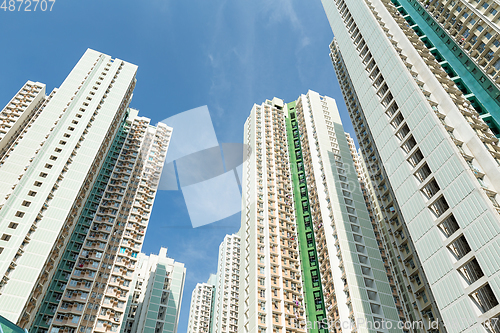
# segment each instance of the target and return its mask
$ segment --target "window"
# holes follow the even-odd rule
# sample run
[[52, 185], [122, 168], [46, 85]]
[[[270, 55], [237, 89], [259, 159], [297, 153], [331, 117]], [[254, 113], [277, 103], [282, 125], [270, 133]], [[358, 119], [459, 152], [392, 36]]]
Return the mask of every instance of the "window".
[[[28, 195], [33, 197], [36, 196], [37, 192], [31, 191], [29, 191]], [[41, 183], [40, 184], [41, 186]]]
[[48, 174], [43, 172], [42, 171], [39, 175], [40, 177], [45, 178], [46, 178]]
[[5, 234], [4, 233], [0, 239], [3, 241], [9, 241], [11, 237], [11, 235]]
[[490, 13], [493, 15], [497, 15], [495, 14], [499, 11], [495, 10], [497, 9], [491, 8], [489, 12]]
[[17, 211], [15, 215], [17, 217], [23, 218], [21, 217], [23, 217], [25, 213], [20, 211]]
[[64, 145], [66, 144], [66, 141], [62, 141], [62, 139], [59, 143], [59, 144]]
[[[34, 186], [40, 187], [43, 183], [38, 181], [35, 181]], [[35, 191], [34, 193], [36, 193]]]
[[50, 164], [45, 164], [45, 168], [50, 169], [52, 168], [52, 165]]
[[493, 64], [493, 68], [494, 66], [496, 70], [500, 70], [500, 59], [499, 59]]
[[12, 229], [16, 229], [18, 225], [18, 223], [11, 222], [8, 227]]
[[485, 44], [482, 42], [478, 45], [477, 49], [479, 52], [480, 53], [484, 52], [485, 48]]
[[29, 207], [31, 203], [32, 202], [27, 201], [23, 201], [22, 206]]

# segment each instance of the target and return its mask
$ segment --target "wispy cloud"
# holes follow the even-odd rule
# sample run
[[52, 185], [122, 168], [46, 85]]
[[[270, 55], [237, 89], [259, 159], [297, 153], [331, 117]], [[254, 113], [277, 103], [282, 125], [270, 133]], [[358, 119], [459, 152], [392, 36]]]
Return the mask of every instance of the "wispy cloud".
[[310, 39], [306, 36], [304, 27], [296, 12], [293, 0], [276, 0], [272, 1], [260, 1], [269, 15], [269, 23], [283, 23], [286, 21], [288, 21], [299, 36], [300, 40], [300, 47], [304, 47], [310, 44]]

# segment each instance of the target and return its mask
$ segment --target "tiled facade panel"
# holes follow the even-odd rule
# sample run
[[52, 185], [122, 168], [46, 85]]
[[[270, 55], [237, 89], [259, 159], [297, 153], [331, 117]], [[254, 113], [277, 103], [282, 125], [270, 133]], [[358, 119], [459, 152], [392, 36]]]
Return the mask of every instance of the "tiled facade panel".
[[[386, 169], [407, 227], [429, 282], [440, 311], [458, 302], [464, 302], [485, 312], [493, 308], [488, 314], [488, 319], [497, 316], [499, 291], [493, 281], [466, 289], [465, 286], [481, 278], [481, 258], [475, 258], [473, 254], [492, 239], [487, 233], [495, 230], [473, 227], [484, 223], [481, 218], [482, 214], [493, 213], [498, 221], [495, 201], [498, 171], [491, 163], [496, 155], [496, 146], [487, 145], [485, 141], [492, 140], [492, 133], [478, 132], [478, 128], [484, 129], [484, 124], [463, 99], [442, 82], [435, 60], [428, 58], [429, 51], [421, 51], [422, 42], [407, 32], [409, 25], [399, 24], [399, 13], [394, 14], [394, 5], [388, 1], [325, 1], [324, 6], [336, 38], [335, 44], [349, 75], [353, 87], [360, 102], [367, 127], [366, 132], [362, 129], [357, 132], [359, 141], [367, 141], [363, 138], [368, 130], [375, 142], [383, 164]], [[461, 282], [455, 286], [462, 292], [451, 300], [438, 292], [438, 283], [442, 280]], [[387, 142], [391, 134], [399, 138], [401, 143], [392, 147]], [[457, 130], [455, 134], [461, 134], [462, 142], [454, 136], [450, 121]], [[343, 89], [347, 86], [345, 77], [338, 76]], [[357, 112], [352, 106], [351, 119], [358, 120]], [[380, 99], [380, 105], [373, 106], [373, 96]], [[337, 69], [339, 56], [335, 54], [332, 58]], [[479, 328], [482, 323], [478, 320], [473, 323], [474, 329]], [[430, 318], [435, 317], [425, 309], [421, 312]], [[373, 82], [373, 88], [366, 89], [366, 82]], [[346, 102], [351, 93], [343, 90]], [[466, 254], [469, 261], [461, 260]], [[366, 67], [366, 75], [360, 72]], [[496, 330], [486, 323], [485, 327]], [[474, 155], [464, 148], [470, 148]]]

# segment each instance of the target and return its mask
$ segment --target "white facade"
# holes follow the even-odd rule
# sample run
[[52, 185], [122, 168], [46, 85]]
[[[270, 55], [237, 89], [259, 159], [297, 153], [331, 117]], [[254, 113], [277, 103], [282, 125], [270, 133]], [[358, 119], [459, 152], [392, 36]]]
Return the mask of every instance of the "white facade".
[[[3, 156], [0, 165], [0, 236], [0, 314], [15, 322], [28, 321], [51, 277], [52, 269], [58, 258], [58, 248], [65, 245], [74, 225], [74, 221], [87, 195], [96, 170], [107, 147], [128, 105], [135, 82], [136, 66], [110, 57], [89, 49], [34, 120], [18, 135]], [[38, 87], [23, 103], [28, 106], [19, 105], [14, 107], [29, 109], [43, 98], [43, 86], [31, 84]], [[8, 139], [10, 131], [22, 128], [15, 124], [3, 139]], [[23, 122], [23, 116], [17, 118], [16, 122]], [[26, 317], [20, 318], [24, 310]]]
[[212, 275], [207, 283], [198, 283], [192, 293], [191, 299], [188, 328], [187, 333], [207, 333], [211, 332], [211, 322], [213, 307], [213, 302], [215, 287], [215, 276]]
[[9, 147], [17, 137], [20, 131], [22, 131], [26, 126], [28, 122], [33, 122], [37, 114], [43, 109], [42, 104], [46, 100], [45, 90], [45, 86], [43, 83], [28, 81], [17, 93], [0, 113], [0, 155], [2, 158]]
[[275, 98], [260, 105], [254, 105], [245, 124], [244, 141], [251, 149], [249, 158], [244, 162], [243, 172], [242, 219], [240, 232], [242, 253], [241, 257], [242, 265], [240, 277], [240, 296], [238, 332], [254, 332], [258, 333], [271, 332], [275, 329], [281, 332], [305, 332], [305, 318], [300, 267], [296, 230], [285, 122], [286, 116], [286, 106], [281, 99]]
[[166, 248], [161, 248], [159, 255], [152, 255], [148, 256], [143, 253], [139, 254], [137, 266], [132, 283], [134, 286], [130, 293], [125, 315], [127, 320], [122, 326], [121, 331], [125, 333], [145, 333], [153, 331], [160, 333], [176, 333], [181, 307], [186, 271], [184, 264], [177, 262], [173, 259], [168, 257]]
[[[444, 323], [438, 331], [461, 332], [499, 331], [496, 319], [500, 314], [500, 266], [499, 225], [500, 219], [496, 197], [500, 186], [500, 173], [497, 140], [482, 120], [412, 30], [408, 28], [391, 2], [378, 0], [362, 2], [322, 0], [337, 41], [332, 46], [334, 63], [344, 62], [360, 105], [352, 109], [351, 118], [364, 126], [357, 131], [359, 144], [364, 148], [372, 141], [378, 151], [373, 160], [381, 163], [384, 167], [407, 229], [399, 230], [393, 246], [398, 248], [410, 238], [433, 294], [423, 299], [421, 293], [414, 305], [426, 319], [432, 320], [440, 316]], [[436, 314], [432, 303], [434, 299], [440, 314]], [[345, 94], [345, 99], [349, 101], [352, 95]], [[400, 251], [401, 258], [407, 255]]]
[[226, 235], [219, 248], [219, 252], [218, 265], [215, 288], [215, 293], [213, 309], [213, 320], [212, 332], [227, 333], [236, 333], [238, 328], [239, 277], [240, 275], [240, 237], [237, 235]]
[[322, 287], [330, 330], [336, 328], [346, 332], [370, 332], [377, 327], [377, 332], [390, 332], [386, 327], [395, 327], [391, 332], [403, 332], [396, 327], [400, 318], [396, 309], [394, 298], [367, 209], [360, 185], [353, 156], [356, 152], [353, 140], [344, 131], [335, 100], [326, 96], [321, 96], [312, 90], [305, 95], [301, 95], [297, 101], [294, 111], [296, 115], [299, 129], [301, 146], [316, 246], [320, 267]]

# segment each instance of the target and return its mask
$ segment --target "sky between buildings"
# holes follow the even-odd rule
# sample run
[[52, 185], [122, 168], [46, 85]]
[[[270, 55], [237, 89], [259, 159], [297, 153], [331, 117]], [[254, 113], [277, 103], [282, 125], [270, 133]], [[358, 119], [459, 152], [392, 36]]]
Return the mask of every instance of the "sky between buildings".
[[[333, 36], [320, 0], [125, 0], [56, 0], [51, 12], [32, 12], [16, 11], [0, 11], [0, 108], [5, 105], [27, 80], [38, 81], [46, 84], [48, 92], [60, 85], [88, 47], [138, 65], [137, 84], [131, 106], [140, 110], [140, 115], [151, 118], [153, 124], [181, 112], [204, 105], [208, 105], [219, 143], [243, 141], [243, 125], [254, 103], [259, 104], [276, 96], [290, 102], [309, 89], [336, 98], [346, 131], [353, 132], [329, 56], [329, 45]], [[145, 253], [158, 253], [161, 246], [168, 247], [168, 256], [186, 264], [187, 274], [178, 333], [186, 333], [191, 293], [197, 282], [205, 282], [211, 273], [216, 273], [218, 247], [224, 236], [239, 231], [240, 214], [200, 228], [192, 228], [181, 191], [160, 191], [157, 196], [143, 249]]]

